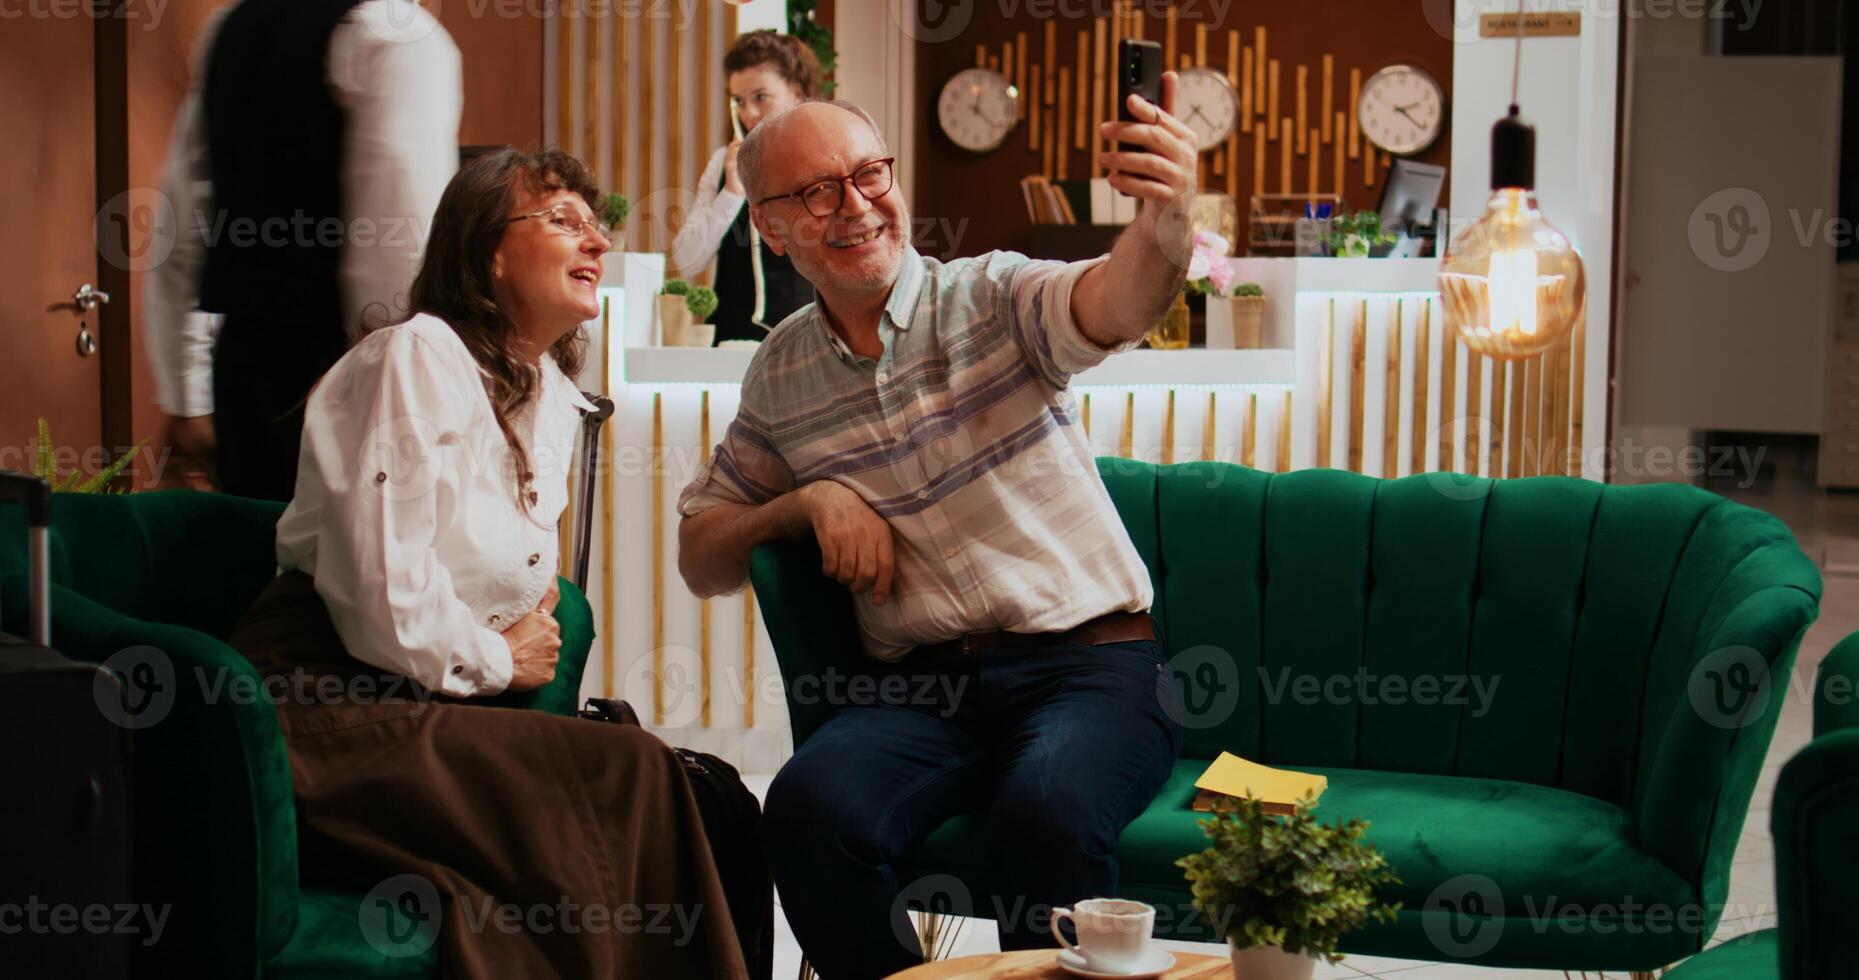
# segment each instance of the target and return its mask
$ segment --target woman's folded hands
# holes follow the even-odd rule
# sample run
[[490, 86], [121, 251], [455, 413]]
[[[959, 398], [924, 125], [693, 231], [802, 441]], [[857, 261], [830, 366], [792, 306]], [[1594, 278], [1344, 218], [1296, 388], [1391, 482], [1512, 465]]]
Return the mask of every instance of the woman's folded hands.
[[504, 631], [503, 636], [511, 651], [513, 671], [507, 690], [515, 692], [534, 690], [550, 682], [554, 677], [561, 643], [560, 628], [552, 613], [559, 600], [559, 589], [553, 581], [535, 609]]

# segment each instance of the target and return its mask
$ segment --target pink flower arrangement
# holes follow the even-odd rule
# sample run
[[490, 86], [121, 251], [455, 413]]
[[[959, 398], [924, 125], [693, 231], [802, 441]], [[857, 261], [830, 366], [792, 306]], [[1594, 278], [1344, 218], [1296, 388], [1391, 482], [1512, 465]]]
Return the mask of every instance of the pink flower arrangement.
[[1210, 231], [1203, 230], [1195, 233], [1185, 289], [1191, 292], [1221, 296], [1230, 296], [1236, 274], [1234, 263], [1228, 255], [1229, 243], [1225, 237]]

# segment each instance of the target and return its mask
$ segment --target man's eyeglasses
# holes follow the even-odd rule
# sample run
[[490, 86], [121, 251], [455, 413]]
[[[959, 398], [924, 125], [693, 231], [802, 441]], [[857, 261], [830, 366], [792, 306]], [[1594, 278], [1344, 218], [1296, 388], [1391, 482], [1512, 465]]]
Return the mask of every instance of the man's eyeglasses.
[[761, 205], [790, 198], [798, 199], [810, 214], [819, 218], [829, 217], [839, 210], [844, 202], [845, 185], [848, 181], [867, 201], [875, 201], [888, 193], [892, 186], [894, 157], [866, 163], [850, 174], [820, 179], [793, 193], [768, 197], [754, 203]]
[[615, 240], [613, 230], [603, 221], [586, 219], [569, 204], [559, 204], [551, 208], [510, 217], [511, 222], [533, 218], [547, 218], [550, 224], [564, 233], [577, 238], [582, 236], [590, 224], [604, 242], [607, 249], [611, 251]]

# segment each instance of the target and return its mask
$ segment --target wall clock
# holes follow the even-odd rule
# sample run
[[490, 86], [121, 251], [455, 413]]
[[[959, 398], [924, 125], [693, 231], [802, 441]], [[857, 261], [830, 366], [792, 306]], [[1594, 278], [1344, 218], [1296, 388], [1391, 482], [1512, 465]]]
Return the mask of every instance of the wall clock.
[[1180, 72], [1178, 83], [1177, 116], [1194, 132], [1199, 150], [1203, 152], [1216, 148], [1223, 144], [1237, 127], [1239, 100], [1225, 74], [1210, 69], [1197, 67]]
[[989, 152], [1001, 146], [1017, 124], [1020, 94], [1003, 74], [989, 69], [976, 67], [957, 72], [943, 87], [938, 102], [938, 119], [943, 132], [959, 147], [977, 153]]
[[1362, 132], [1372, 143], [1392, 154], [1403, 155], [1413, 154], [1431, 145], [1441, 133], [1445, 120], [1443, 90], [1437, 81], [1424, 70], [1411, 65], [1398, 64], [1381, 69], [1363, 83], [1356, 111]]

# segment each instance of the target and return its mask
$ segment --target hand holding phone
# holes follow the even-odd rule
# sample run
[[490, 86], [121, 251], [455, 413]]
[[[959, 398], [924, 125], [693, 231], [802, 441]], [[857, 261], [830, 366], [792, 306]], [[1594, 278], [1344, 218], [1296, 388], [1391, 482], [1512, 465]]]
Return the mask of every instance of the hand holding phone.
[[1121, 194], [1162, 205], [1181, 199], [1194, 193], [1198, 150], [1192, 130], [1171, 115], [1177, 95], [1178, 77], [1164, 69], [1160, 45], [1150, 41], [1125, 39], [1119, 42], [1117, 88], [1120, 97], [1117, 120], [1102, 123], [1101, 134], [1115, 142], [1113, 151], [1104, 154], [1099, 163], [1107, 170], [1113, 187]]
[[[1125, 38], [1118, 42], [1118, 120], [1126, 122], [1146, 122], [1133, 114], [1129, 106], [1129, 96], [1134, 94], [1159, 107], [1162, 100], [1163, 51], [1160, 45], [1151, 41]], [[1145, 152], [1144, 148], [1133, 144], [1118, 142], [1118, 152]]]

